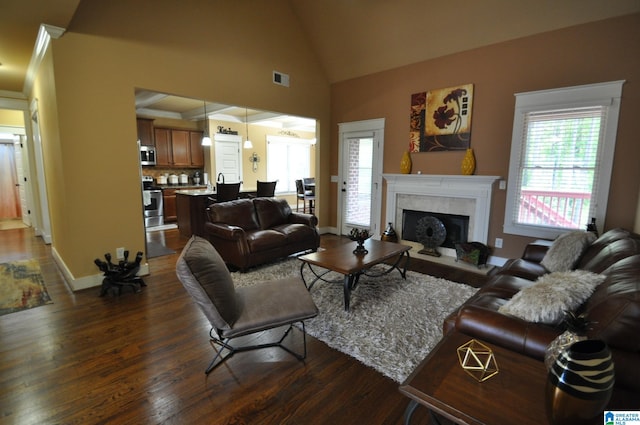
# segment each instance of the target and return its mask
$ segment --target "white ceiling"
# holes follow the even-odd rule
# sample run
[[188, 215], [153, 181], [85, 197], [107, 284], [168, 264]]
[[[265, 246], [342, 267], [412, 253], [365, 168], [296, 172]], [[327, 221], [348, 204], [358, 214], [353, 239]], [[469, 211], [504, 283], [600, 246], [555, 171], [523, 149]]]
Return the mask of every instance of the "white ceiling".
[[[316, 132], [316, 121], [312, 119], [280, 114], [211, 102], [206, 102], [206, 112], [209, 119], [230, 122], [253, 124], [291, 131]], [[203, 100], [187, 98], [144, 90], [136, 90], [136, 114], [140, 116], [158, 118], [171, 118], [191, 121], [204, 119], [205, 111], [205, 104]]]

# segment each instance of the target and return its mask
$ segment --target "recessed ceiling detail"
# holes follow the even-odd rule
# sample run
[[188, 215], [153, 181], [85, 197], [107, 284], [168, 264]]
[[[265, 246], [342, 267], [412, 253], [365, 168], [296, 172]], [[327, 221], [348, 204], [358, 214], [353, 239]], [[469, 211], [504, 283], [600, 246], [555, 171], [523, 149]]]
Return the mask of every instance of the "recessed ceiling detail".
[[[277, 113], [251, 109], [240, 106], [229, 105], [206, 101], [206, 108], [209, 119], [229, 122], [244, 123], [246, 118], [248, 124], [258, 125], [285, 130], [311, 132], [316, 132], [316, 121], [312, 119]], [[183, 97], [145, 90], [136, 90], [136, 114], [140, 116], [160, 118], [168, 118], [195, 121], [204, 119], [204, 111], [203, 100]]]

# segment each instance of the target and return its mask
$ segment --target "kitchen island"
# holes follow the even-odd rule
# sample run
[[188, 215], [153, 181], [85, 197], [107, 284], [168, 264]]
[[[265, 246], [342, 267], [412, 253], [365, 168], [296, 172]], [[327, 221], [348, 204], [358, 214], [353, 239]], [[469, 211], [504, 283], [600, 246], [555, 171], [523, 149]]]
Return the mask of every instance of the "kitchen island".
[[207, 219], [206, 208], [213, 202], [212, 200], [215, 196], [215, 191], [204, 188], [205, 189], [192, 189], [176, 190], [176, 197], [177, 221], [180, 235], [187, 238], [196, 235], [204, 237], [204, 224]]
[[[176, 197], [177, 221], [180, 235], [185, 238], [189, 238], [194, 235], [205, 237], [204, 226], [207, 219], [207, 209], [210, 204], [215, 202], [216, 192], [206, 188], [177, 190], [175, 191]], [[256, 191], [241, 191], [239, 197], [244, 198], [255, 196]]]

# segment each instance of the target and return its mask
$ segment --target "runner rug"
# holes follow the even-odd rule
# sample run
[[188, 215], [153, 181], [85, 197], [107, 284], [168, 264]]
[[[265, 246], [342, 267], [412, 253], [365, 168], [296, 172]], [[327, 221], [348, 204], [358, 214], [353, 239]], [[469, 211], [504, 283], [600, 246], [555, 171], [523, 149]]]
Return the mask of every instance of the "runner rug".
[[[351, 296], [350, 312], [344, 311], [344, 299], [341, 275], [333, 272], [324, 277], [338, 282], [332, 283], [318, 281], [311, 290], [312, 297], [320, 312], [316, 318], [305, 321], [306, 330], [308, 334], [322, 341], [331, 347], [353, 357], [399, 383], [403, 382], [442, 337], [442, 324], [446, 316], [476, 292], [478, 288], [414, 272], [408, 271], [405, 281], [395, 269], [389, 274], [376, 278], [363, 276]], [[293, 258], [276, 264], [260, 267], [245, 273], [232, 272], [234, 282], [237, 286], [250, 285], [256, 282], [300, 275], [300, 260]], [[311, 277], [305, 266], [305, 276], [308, 282]]]
[[34, 259], [24, 260], [5, 263], [0, 263], [0, 315], [3, 315], [52, 303], [52, 301], [48, 293], [41, 274], [38, 261]]
[[146, 246], [147, 250], [146, 258], [154, 258], [162, 256], [170, 255], [176, 253], [176, 251], [167, 247], [160, 242], [152, 241], [148, 241]]

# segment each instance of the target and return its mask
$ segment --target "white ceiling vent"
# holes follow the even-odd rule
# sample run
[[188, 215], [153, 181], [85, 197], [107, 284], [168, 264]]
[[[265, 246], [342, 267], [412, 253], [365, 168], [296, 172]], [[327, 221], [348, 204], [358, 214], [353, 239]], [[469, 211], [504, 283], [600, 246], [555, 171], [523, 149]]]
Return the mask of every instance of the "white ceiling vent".
[[287, 87], [289, 87], [289, 75], [277, 71], [273, 71], [273, 83], [279, 85]]

